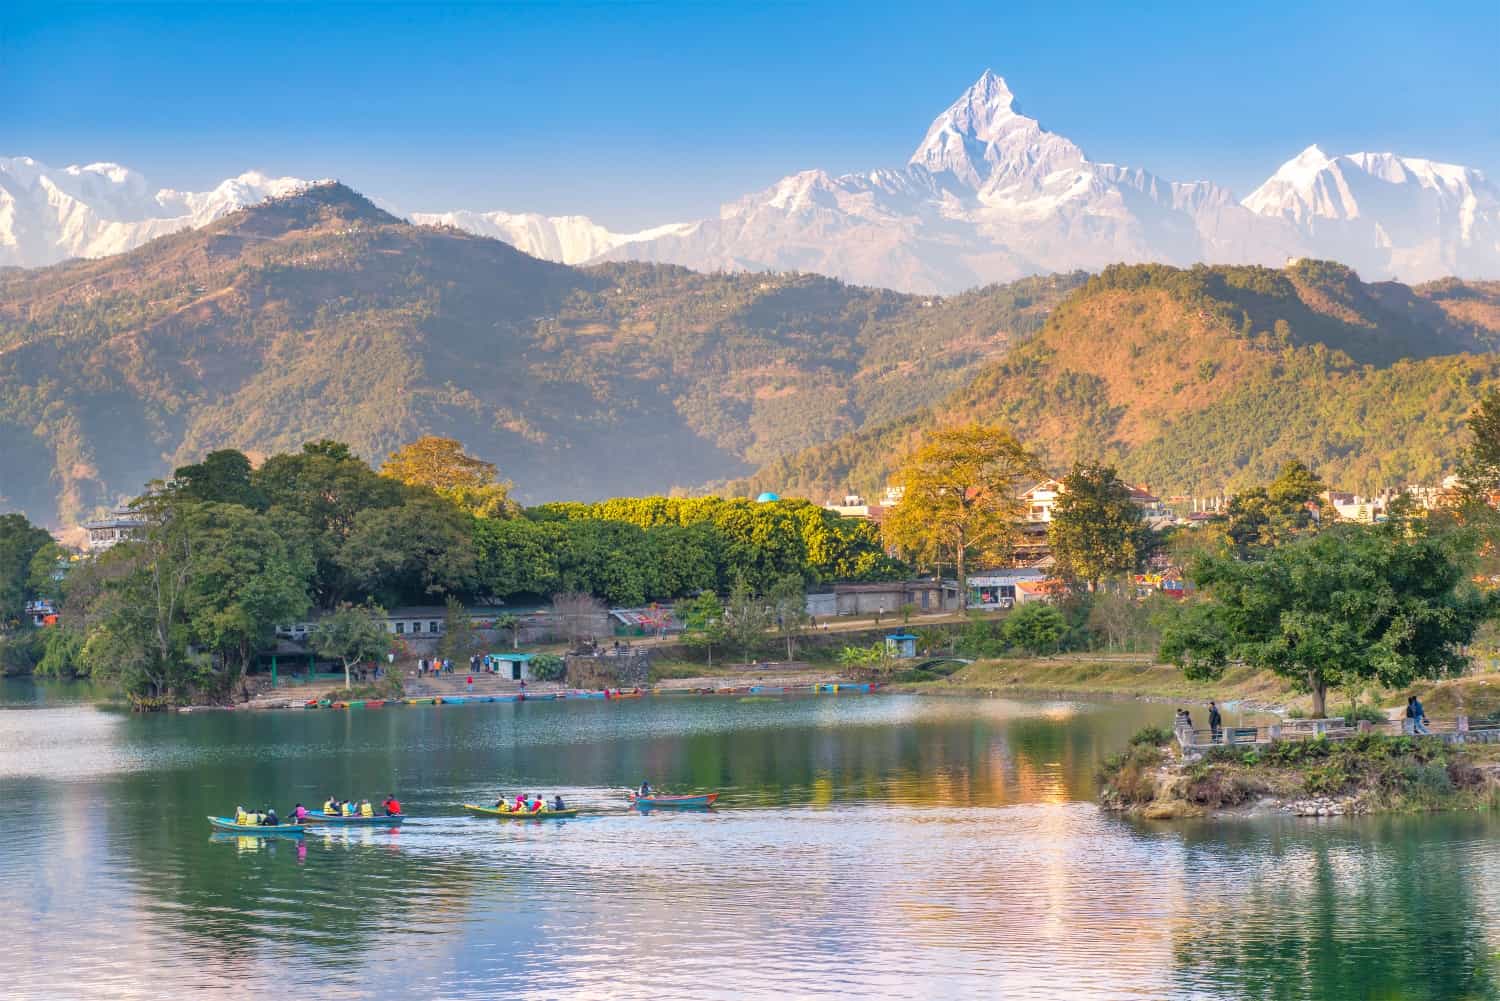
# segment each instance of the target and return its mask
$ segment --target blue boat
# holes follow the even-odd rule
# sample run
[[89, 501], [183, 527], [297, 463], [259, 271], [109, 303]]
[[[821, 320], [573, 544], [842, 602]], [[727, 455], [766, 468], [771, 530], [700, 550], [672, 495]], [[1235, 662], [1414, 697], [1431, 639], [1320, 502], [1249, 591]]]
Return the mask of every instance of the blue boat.
[[712, 806], [718, 798], [718, 792], [695, 795], [655, 795], [642, 797], [631, 791], [629, 798], [631, 805], [642, 812], [657, 808], [670, 809], [702, 809]]
[[236, 823], [233, 817], [215, 817], [211, 816], [207, 818], [213, 828], [217, 831], [229, 832], [245, 836], [275, 836], [279, 835], [302, 836], [305, 829], [303, 825], [293, 824], [282, 824], [269, 826], [261, 825], [243, 825]]
[[305, 822], [309, 824], [326, 824], [332, 826], [357, 826], [387, 828], [401, 826], [405, 818], [405, 815], [377, 815], [368, 817], [356, 816], [329, 815], [320, 811], [309, 811]]

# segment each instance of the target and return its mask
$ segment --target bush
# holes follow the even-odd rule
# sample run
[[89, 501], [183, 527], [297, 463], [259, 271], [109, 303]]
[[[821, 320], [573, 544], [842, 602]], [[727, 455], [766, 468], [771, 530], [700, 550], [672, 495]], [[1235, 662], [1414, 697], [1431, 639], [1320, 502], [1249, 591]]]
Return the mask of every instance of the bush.
[[547, 653], [534, 655], [530, 662], [530, 674], [536, 680], [550, 682], [562, 681], [565, 676], [565, 661], [560, 655]]
[[1385, 722], [1387, 717], [1384, 711], [1375, 705], [1361, 704], [1354, 707], [1353, 712], [1345, 714], [1345, 720], [1347, 724], [1352, 726], [1361, 721], [1366, 721], [1378, 723]]
[[1130, 746], [1149, 746], [1158, 747], [1170, 744], [1174, 738], [1173, 733], [1165, 727], [1155, 726], [1147, 726], [1136, 732], [1129, 740]]
[[1155, 746], [1137, 745], [1127, 751], [1106, 758], [1101, 767], [1098, 778], [1101, 784], [1111, 791], [1125, 804], [1137, 804], [1148, 803], [1155, 799], [1157, 790], [1156, 781], [1153, 771], [1164, 759], [1164, 754]]
[[1221, 768], [1209, 768], [1193, 772], [1183, 792], [1184, 798], [1196, 804], [1212, 808], [1239, 805], [1259, 794], [1260, 787], [1248, 778]]

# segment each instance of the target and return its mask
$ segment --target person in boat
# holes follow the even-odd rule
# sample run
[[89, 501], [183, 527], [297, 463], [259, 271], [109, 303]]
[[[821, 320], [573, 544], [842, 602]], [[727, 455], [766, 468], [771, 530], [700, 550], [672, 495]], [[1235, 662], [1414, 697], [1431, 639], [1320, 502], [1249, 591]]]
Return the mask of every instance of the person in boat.
[[504, 812], [508, 812], [510, 808], [506, 798], [504, 794], [502, 794], [493, 805], [494, 809]]
[[649, 782], [643, 780], [638, 791], [638, 798], [649, 798], [652, 794], [652, 790]]
[[518, 794], [515, 801], [513, 809], [518, 812], [524, 811], [527, 806], [527, 794]]
[[400, 816], [402, 811], [400, 802], [395, 798], [394, 793], [390, 793], [383, 805], [386, 816]]
[[534, 814], [543, 812], [544, 806], [544, 802], [540, 796], [534, 796], [533, 800], [531, 804], [530, 812]]
[[359, 811], [359, 816], [368, 818], [374, 816], [372, 805], [368, 799], [361, 800]]
[[300, 824], [304, 822], [308, 814], [307, 809], [299, 802], [294, 807], [291, 816], [293, 823]]
[[566, 808], [563, 799], [559, 794], [555, 794], [552, 809], [557, 812], [563, 812]]
[[267, 806], [263, 812], [261, 822], [261, 826], [278, 826], [280, 822], [278, 817], [273, 807]]
[[242, 805], [237, 805], [234, 814], [234, 822], [238, 825], [246, 825], [247, 814]]
[[322, 808], [322, 813], [326, 816], [336, 815], [338, 811], [338, 802], [331, 794], [326, 798]]

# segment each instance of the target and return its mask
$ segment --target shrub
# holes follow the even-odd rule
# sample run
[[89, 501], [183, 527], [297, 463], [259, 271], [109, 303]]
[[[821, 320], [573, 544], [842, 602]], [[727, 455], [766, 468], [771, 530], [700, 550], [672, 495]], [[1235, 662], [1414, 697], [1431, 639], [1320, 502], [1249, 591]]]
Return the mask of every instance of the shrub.
[[1158, 747], [1170, 744], [1174, 738], [1173, 733], [1165, 727], [1155, 726], [1147, 726], [1136, 732], [1129, 740], [1130, 746], [1149, 746]]
[[1345, 714], [1346, 723], [1352, 726], [1361, 721], [1366, 721], [1378, 723], [1387, 721], [1387, 717], [1384, 711], [1375, 705], [1361, 704], [1354, 707], [1353, 711]]
[[565, 660], [556, 654], [542, 653], [534, 656], [530, 662], [530, 672], [533, 678], [540, 681], [554, 682], [563, 680], [565, 673]]
[[1351, 776], [1343, 761], [1329, 761], [1323, 764], [1308, 768], [1304, 774], [1304, 790], [1314, 795], [1326, 795], [1341, 792], [1350, 784]]
[[1212, 808], [1238, 805], [1247, 801], [1259, 793], [1260, 787], [1249, 779], [1223, 768], [1208, 768], [1191, 774], [1183, 791], [1184, 797], [1193, 803]]

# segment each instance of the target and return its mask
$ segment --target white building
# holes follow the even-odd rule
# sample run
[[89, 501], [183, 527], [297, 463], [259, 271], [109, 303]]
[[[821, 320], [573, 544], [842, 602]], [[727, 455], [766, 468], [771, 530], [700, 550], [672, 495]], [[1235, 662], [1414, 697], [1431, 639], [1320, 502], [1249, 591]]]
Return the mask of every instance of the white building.
[[102, 552], [131, 537], [146, 524], [146, 517], [126, 505], [119, 505], [107, 517], [86, 522], [82, 526], [88, 533], [88, 550], [95, 553]]

